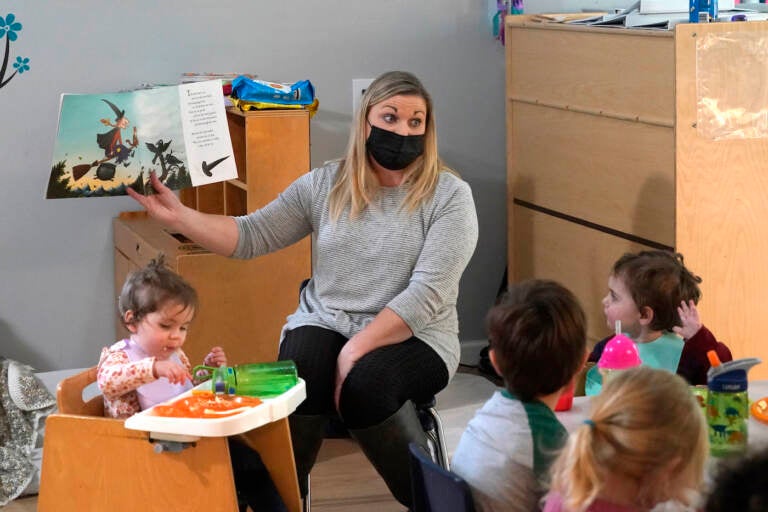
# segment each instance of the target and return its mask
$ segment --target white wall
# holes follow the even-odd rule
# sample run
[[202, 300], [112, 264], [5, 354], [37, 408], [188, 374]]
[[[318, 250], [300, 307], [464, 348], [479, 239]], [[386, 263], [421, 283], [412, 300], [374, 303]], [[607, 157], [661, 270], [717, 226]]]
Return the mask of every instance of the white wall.
[[[111, 219], [121, 211], [139, 208], [128, 198], [44, 200], [56, 130], [59, 95], [64, 92], [103, 92], [135, 87], [141, 83], [175, 83], [184, 71], [253, 71], [263, 78], [277, 81], [312, 80], [322, 105], [311, 123], [313, 165], [340, 155], [345, 145], [351, 116], [351, 79], [372, 77], [391, 68], [416, 72], [434, 96], [441, 153], [450, 165], [459, 170], [474, 190], [480, 222], [480, 242], [462, 282], [460, 305], [461, 339], [484, 339], [482, 317], [492, 303], [504, 271], [506, 235], [505, 212], [504, 64], [502, 47], [491, 37], [490, 19], [495, 3], [490, 0], [343, 0], [268, 2], [177, 0], [131, 2], [7, 0], [0, 3], [0, 18], [12, 12], [24, 26], [10, 47], [10, 62], [18, 56], [30, 58], [30, 71], [13, 78], [0, 92], [0, 167], [3, 185], [0, 189], [0, 354], [47, 370], [96, 364], [101, 347], [113, 343], [114, 303]], [[7, 39], [1, 38], [0, 58]]]

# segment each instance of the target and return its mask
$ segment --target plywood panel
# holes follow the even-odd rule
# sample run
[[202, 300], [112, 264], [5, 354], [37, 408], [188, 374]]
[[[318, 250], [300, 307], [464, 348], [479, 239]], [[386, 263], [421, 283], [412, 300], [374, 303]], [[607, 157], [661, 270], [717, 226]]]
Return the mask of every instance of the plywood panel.
[[238, 180], [232, 180], [225, 183], [224, 192], [225, 210], [224, 214], [232, 216], [238, 216], [247, 214], [247, 190], [246, 185]]
[[672, 32], [664, 31], [600, 29], [550, 24], [532, 23], [525, 17], [509, 16], [506, 23], [507, 67], [513, 71], [508, 76], [508, 98], [565, 106], [647, 121], [671, 126], [673, 122], [674, 104], [674, 45]]
[[[678, 76], [676, 93], [678, 98], [677, 121], [677, 246], [688, 262], [704, 279], [702, 287], [704, 298], [700, 308], [705, 322], [719, 338], [727, 343], [736, 357], [760, 357], [765, 362], [751, 370], [750, 379], [768, 379], [768, 345], [764, 341], [764, 329], [760, 322], [768, 308], [768, 269], [765, 264], [768, 245], [768, 177], [764, 169], [768, 160], [768, 139], [714, 140], [702, 136], [697, 129], [696, 47], [697, 37], [701, 37], [703, 29], [681, 24], [677, 29], [676, 53]], [[724, 34], [751, 32], [761, 39], [768, 38], [768, 22], [750, 22], [706, 25], [706, 34]], [[744, 69], [737, 60], [711, 63], [722, 68], [717, 72], [726, 88], [733, 73], [756, 72], [751, 69]]]
[[[272, 200], [299, 176], [309, 171], [309, 127], [307, 111], [298, 111], [292, 112], [280, 111], [279, 116], [265, 110], [255, 115], [248, 114], [246, 135], [247, 139], [246, 148], [248, 170], [248, 212], [267, 205]], [[280, 152], [264, 151], [264, 148], [281, 147]]]
[[514, 175], [510, 177], [513, 196], [531, 203], [668, 246], [674, 246], [674, 132], [672, 128], [580, 113], [513, 101], [508, 112], [511, 117], [511, 131], [509, 135], [509, 150], [514, 160]]
[[648, 248], [641, 245], [519, 206], [514, 206], [515, 238], [508, 249], [516, 261], [515, 273], [510, 279], [517, 281], [528, 278], [543, 278], [556, 280], [571, 290], [581, 302], [587, 316], [588, 326], [588, 341], [592, 344], [611, 333], [603, 316], [601, 301], [607, 292], [607, 280], [614, 262], [625, 252], [634, 252]]
[[281, 330], [289, 314], [295, 311], [298, 304], [300, 282], [311, 274], [308, 255], [309, 251], [309, 239], [275, 253], [250, 260], [235, 260], [211, 254], [195, 254], [178, 258], [179, 273], [186, 278], [197, 291], [200, 298], [199, 311], [190, 329], [184, 349], [193, 364], [200, 364], [212, 346], [219, 345], [225, 349], [230, 364], [276, 360]]
[[219, 182], [209, 184], [196, 187], [196, 209], [202, 212], [214, 214], [224, 214], [224, 183]]
[[287, 417], [278, 420], [251, 431], [244, 433], [242, 437], [246, 443], [259, 453], [264, 463], [269, 469], [270, 475], [288, 510], [293, 511], [301, 511], [301, 501], [296, 474], [296, 469], [291, 441], [289, 425]]
[[41, 485], [38, 503], [40, 512], [111, 511], [135, 511], [158, 512], [170, 510], [209, 511], [215, 510], [230, 511], [238, 510], [226, 438], [202, 438], [193, 446], [176, 453], [156, 453], [145, 432], [125, 430], [121, 420], [103, 418], [54, 414], [47, 419]]

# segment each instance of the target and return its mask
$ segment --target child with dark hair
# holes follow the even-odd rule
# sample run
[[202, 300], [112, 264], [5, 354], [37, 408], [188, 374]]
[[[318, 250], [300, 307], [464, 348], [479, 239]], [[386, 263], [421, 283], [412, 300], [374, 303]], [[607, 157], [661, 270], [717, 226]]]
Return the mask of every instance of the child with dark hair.
[[[164, 257], [160, 255], [143, 268], [131, 272], [124, 283], [118, 302], [120, 317], [132, 335], [102, 350], [97, 372], [97, 384], [103, 395], [105, 415], [114, 418], [126, 418], [190, 390], [193, 386], [192, 366], [182, 348], [190, 325], [198, 307], [198, 297], [195, 289], [180, 276], [165, 266]], [[241, 511], [250, 506], [253, 510], [286, 511], [285, 506], [258, 453], [240, 441], [229, 437], [229, 446], [236, 488]], [[213, 347], [204, 360], [206, 366], [225, 366], [228, 362], [222, 347]]]
[[728, 512], [732, 511], [747, 512], [764, 512], [768, 510], [768, 448], [764, 448], [759, 452], [751, 454], [745, 457], [722, 462], [718, 467], [718, 471], [712, 491], [706, 500], [705, 512]]
[[[691, 384], [705, 384], [710, 365], [707, 352], [714, 349], [722, 362], [733, 360], [731, 353], [725, 344], [718, 342], [714, 336], [701, 322], [696, 305], [702, 296], [699, 286], [702, 280], [686, 267], [682, 254], [659, 250], [650, 250], [637, 253], [627, 253], [617, 260], [608, 279], [608, 293], [602, 301], [608, 327], [613, 329], [617, 320], [621, 321], [622, 331], [635, 341], [644, 366], [665, 369], [682, 376]], [[603, 382], [597, 368], [591, 368], [587, 374], [586, 391], [588, 395], [598, 393]], [[598, 362], [608, 338], [596, 344], [589, 358], [589, 362]]]
[[489, 355], [492, 364], [504, 380], [504, 389], [497, 391], [475, 415], [462, 436], [454, 455], [451, 469], [467, 481], [472, 489], [478, 511], [533, 511], [543, 492], [545, 480], [550, 464], [567, 439], [567, 432], [552, 412], [562, 392], [571, 382], [584, 361], [586, 353], [585, 313], [571, 292], [556, 282], [544, 280], [531, 280], [514, 285], [498, 304], [489, 311], [487, 321], [490, 343]]

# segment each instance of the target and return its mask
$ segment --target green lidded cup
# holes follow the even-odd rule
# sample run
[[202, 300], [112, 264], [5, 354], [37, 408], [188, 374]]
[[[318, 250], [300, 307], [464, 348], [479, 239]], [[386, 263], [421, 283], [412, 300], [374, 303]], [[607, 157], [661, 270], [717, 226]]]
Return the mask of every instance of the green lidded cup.
[[262, 398], [268, 398], [280, 395], [294, 386], [298, 381], [297, 369], [295, 363], [291, 359], [273, 362], [244, 364], [233, 366], [224, 366], [216, 368], [201, 365], [194, 368], [194, 374], [204, 370], [211, 375], [211, 391], [217, 394], [252, 396]]
[[713, 456], [724, 456], [743, 453], [747, 448], [749, 408], [747, 371], [753, 366], [761, 362], [758, 358], [747, 358], [721, 363], [714, 351], [709, 351], [708, 356], [712, 365], [708, 372], [708, 388], [706, 402], [706, 416], [709, 434], [710, 452]]

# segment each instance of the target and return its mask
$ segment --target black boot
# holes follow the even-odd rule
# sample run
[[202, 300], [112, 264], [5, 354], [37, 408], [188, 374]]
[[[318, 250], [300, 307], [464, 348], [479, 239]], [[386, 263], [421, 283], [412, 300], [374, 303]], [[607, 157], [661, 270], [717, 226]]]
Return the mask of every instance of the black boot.
[[351, 435], [359, 442], [365, 454], [385, 481], [390, 491], [399, 502], [407, 507], [411, 507], [412, 499], [409, 464], [409, 443], [414, 442], [426, 449], [428, 445], [426, 435], [423, 430], [414, 406], [412, 402], [407, 401], [398, 411], [381, 423], [364, 429], [350, 430]]
[[289, 421], [294, 457], [297, 469], [297, 475], [300, 493], [302, 499], [306, 498], [308, 491], [308, 476], [315, 462], [323, 440], [329, 419], [327, 415], [301, 415], [293, 414], [289, 416]]

